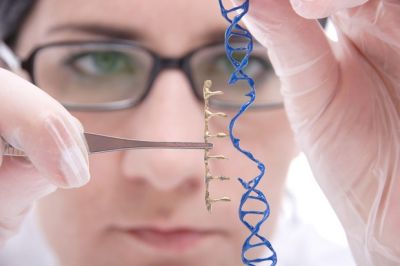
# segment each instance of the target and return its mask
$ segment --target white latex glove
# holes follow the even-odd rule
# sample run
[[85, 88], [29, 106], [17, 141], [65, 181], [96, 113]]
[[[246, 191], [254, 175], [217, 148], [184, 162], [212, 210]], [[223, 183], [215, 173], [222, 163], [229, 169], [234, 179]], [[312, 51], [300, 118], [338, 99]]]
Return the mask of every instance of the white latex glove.
[[[88, 167], [88, 152], [82, 135], [83, 129], [79, 122], [73, 117], [57, 102], [38, 88], [14, 74], [0, 68], [0, 136], [4, 139], [0, 139], [0, 247], [13, 234], [17, 231], [20, 223], [34, 201], [56, 190], [57, 187], [70, 188], [81, 186], [88, 182], [90, 177]], [[28, 156], [29, 160], [14, 157], [2, 156], [4, 145], [4, 140], [25, 151]]]
[[[330, 201], [345, 229], [354, 257], [359, 265], [400, 265], [400, 116], [400, 0], [303, 0], [276, 0], [251, 0], [249, 14], [245, 20], [248, 27], [256, 38], [268, 48], [270, 57], [277, 73], [280, 77], [288, 116], [299, 144], [308, 158], [316, 178]], [[306, 18], [320, 18], [331, 14], [339, 35], [339, 42], [334, 44], [328, 42], [317, 22]]]

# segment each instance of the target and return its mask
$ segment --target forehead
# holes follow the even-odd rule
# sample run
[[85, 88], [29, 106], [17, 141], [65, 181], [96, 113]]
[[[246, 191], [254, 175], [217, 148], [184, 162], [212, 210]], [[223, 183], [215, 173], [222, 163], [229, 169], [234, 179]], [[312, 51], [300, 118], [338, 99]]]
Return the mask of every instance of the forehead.
[[64, 38], [75, 34], [71, 33], [54, 31], [50, 34], [52, 28], [62, 25], [73, 24], [86, 24], [110, 26], [128, 32], [132, 32], [142, 43], [158, 50], [175, 51], [191, 49], [195, 45], [201, 45], [209, 41], [210, 36], [218, 32], [222, 35], [226, 25], [220, 14], [218, 0], [119, 0], [70, 0], [66, 1], [58, 0], [39, 0], [34, 10], [28, 19], [22, 32], [30, 35], [30, 42], [38, 44]]

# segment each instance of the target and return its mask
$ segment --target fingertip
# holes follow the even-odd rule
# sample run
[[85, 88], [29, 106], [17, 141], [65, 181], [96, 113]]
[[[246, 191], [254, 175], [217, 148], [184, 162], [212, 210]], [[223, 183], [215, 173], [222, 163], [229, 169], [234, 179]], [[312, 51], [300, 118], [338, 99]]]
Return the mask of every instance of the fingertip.
[[50, 116], [45, 119], [45, 134], [49, 136], [47, 143], [55, 155], [56, 162], [55, 166], [48, 168], [51, 170], [55, 171], [57, 175], [62, 178], [57, 178], [58, 181], [63, 181], [63, 183], [57, 185], [60, 187], [67, 188], [75, 188], [87, 184], [90, 179], [90, 174], [88, 164], [88, 154], [85, 144], [84, 146], [83, 134], [74, 121], [72, 126], [69, 120], [65, 121], [65, 119], [53, 116]]
[[324, 18], [329, 16], [340, 10], [355, 7], [366, 3], [369, 0], [346, 0], [342, 1], [332, 0], [290, 0], [292, 6], [296, 13], [301, 16], [308, 19], [315, 19]]
[[90, 173], [87, 161], [87, 159], [78, 146], [73, 147], [65, 150], [63, 150], [61, 155], [62, 159], [61, 164], [61, 168], [62, 174], [66, 177], [68, 188], [77, 188], [85, 185], [89, 182], [90, 178]]

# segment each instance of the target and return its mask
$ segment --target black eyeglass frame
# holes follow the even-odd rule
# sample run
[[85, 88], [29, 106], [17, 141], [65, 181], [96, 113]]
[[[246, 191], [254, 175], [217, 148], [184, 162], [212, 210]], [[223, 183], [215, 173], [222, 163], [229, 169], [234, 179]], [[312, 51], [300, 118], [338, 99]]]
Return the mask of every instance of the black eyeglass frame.
[[[223, 42], [217, 42], [198, 47], [188, 52], [180, 57], [163, 57], [151, 50], [135, 42], [122, 40], [96, 40], [86, 41], [78, 40], [76, 41], [68, 41], [54, 42], [38, 46], [23, 60], [21, 62], [21, 68], [27, 72], [33, 84], [38, 85], [35, 77], [34, 68], [35, 60], [40, 52], [45, 49], [52, 47], [75, 45], [105, 44], [126, 46], [132, 48], [138, 48], [150, 55], [153, 61], [152, 68], [149, 74], [148, 80], [143, 93], [138, 99], [126, 99], [119, 101], [106, 103], [90, 104], [68, 104], [62, 103], [67, 109], [77, 111], [112, 111], [128, 109], [138, 105], [148, 96], [154, 82], [161, 72], [168, 69], [177, 69], [182, 71], [189, 82], [191, 89], [195, 96], [200, 102], [204, 102], [202, 91], [203, 90], [197, 89], [193, 78], [192, 70], [190, 65], [191, 59], [196, 53], [204, 49], [223, 45]], [[284, 103], [275, 103], [273, 104], [268, 104], [253, 106], [249, 109], [256, 110], [261, 110], [282, 108]], [[230, 109], [238, 109], [240, 106], [236, 104], [223, 103], [219, 103], [217, 108]]]

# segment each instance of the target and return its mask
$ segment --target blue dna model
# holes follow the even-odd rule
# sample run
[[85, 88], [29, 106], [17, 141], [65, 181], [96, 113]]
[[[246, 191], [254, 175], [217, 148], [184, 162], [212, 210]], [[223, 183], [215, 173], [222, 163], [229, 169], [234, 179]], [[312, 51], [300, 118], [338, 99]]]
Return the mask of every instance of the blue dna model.
[[[245, 95], [249, 97], [249, 101], [243, 104], [238, 112], [231, 120], [229, 126], [229, 133], [233, 146], [256, 164], [261, 173], [249, 181], [239, 178], [239, 180], [245, 190], [241, 198], [239, 209], [239, 216], [242, 223], [249, 229], [250, 233], [243, 243], [242, 250], [242, 261], [245, 265], [254, 266], [262, 263], [264, 264], [270, 262], [270, 265], [276, 265], [277, 261], [277, 256], [270, 242], [259, 233], [261, 225], [266, 221], [270, 213], [269, 205], [265, 196], [261, 190], [256, 189], [265, 172], [265, 165], [255, 158], [252, 153], [240, 147], [240, 139], [233, 134], [234, 125], [238, 119], [249, 107], [255, 101], [256, 95], [254, 80], [246, 74], [244, 70], [248, 63], [253, 47], [253, 38], [249, 31], [239, 25], [239, 22], [248, 11], [249, 7], [249, 0], [244, 0], [243, 3], [235, 7], [228, 9], [224, 8], [223, 0], [219, 0], [221, 10], [223, 17], [230, 23], [225, 33], [225, 48], [227, 56], [234, 68], [234, 70], [229, 79], [228, 83], [232, 85], [239, 81], [245, 81], [249, 88], [249, 92]], [[247, 201], [260, 201], [266, 208], [262, 210], [247, 210], [243, 207]], [[265, 256], [258, 258], [249, 258], [247, 254], [249, 250], [256, 249], [265, 248]], [[252, 216], [259, 217], [258, 221], [253, 224], [247, 219]], [[234, 45], [232, 40], [235, 40]]]

